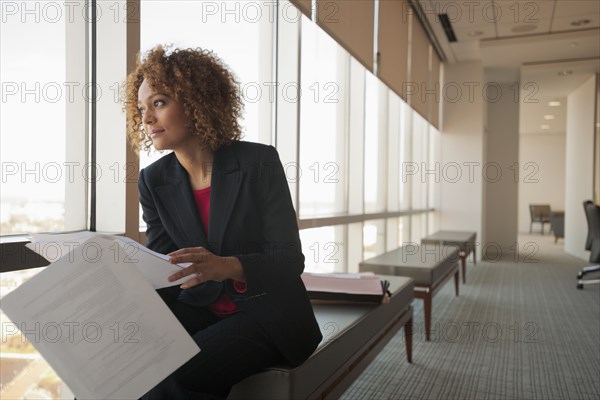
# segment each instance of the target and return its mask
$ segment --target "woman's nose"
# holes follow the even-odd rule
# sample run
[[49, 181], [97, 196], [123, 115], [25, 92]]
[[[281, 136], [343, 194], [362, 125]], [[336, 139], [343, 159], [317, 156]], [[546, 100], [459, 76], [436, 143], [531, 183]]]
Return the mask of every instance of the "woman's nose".
[[155, 122], [155, 117], [152, 111], [146, 110], [143, 115], [142, 120], [143, 123], [146, 124], [151, 124]]

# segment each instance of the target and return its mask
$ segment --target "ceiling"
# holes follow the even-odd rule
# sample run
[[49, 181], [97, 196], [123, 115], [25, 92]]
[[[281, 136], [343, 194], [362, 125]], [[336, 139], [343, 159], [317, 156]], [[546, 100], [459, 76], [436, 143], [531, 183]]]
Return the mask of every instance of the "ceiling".
[[[592, 75], [598, 72], [598, 59], [536, 64], [529, 64], [522, 66], [520, 85], [521, 90], [520, 97], [521, 103], [519, 117], [521, 134], [564, 134], [566, 127], [566, 113], [567, 95], [584, 82]], [[560, 106], [553, 106], [548, 103], [560, 101]]]
[[[565, 133], [566, 97], [592, 74], [600, 72], [600, 0], [485, 0], [471, 1], [441, 0], [413, 0], [413, 5], [418, 3], [448, 63], [479, 61], [485, 69], [487, 78], [500, 82], [521, 82], [520, 132], [524, 134], [553, 133]], [[456, 41], [449, 40], [442, 23], [441, 14], [446, 14], [450, 29], [454, 33]], [[523, 101], [535, 90], [536, 103]], [[562, 105], [552, 108], [546, 103], [559, 100]], [[553, 120], [543, 119], [547, 115], [555, 115]]]

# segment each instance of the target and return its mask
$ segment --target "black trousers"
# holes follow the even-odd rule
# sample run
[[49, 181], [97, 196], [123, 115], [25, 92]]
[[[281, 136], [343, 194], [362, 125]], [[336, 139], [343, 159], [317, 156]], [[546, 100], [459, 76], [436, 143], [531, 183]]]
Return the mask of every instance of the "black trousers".
[[201, 351], [176, 371], [143, 396], [143, 400], [167, 399], [171, 400], [206, 399], [221, 399], [227, 396], [232, 386], [246, 377], [274, 364], [283, 361], [283, 357], [259, 324], [241, 311], [224, 319], [217, 317], [205, 308], [192, 307], [177, 300], [180, 290], [178, 286], [158, 290], [159, 294], [198, 345]]

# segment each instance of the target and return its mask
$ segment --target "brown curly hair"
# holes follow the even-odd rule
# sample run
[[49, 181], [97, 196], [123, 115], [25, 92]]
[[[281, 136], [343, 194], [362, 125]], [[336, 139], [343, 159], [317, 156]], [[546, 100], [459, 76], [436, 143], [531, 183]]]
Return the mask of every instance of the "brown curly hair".
[[142, 149], [149, 151], [152, 141], [149, 135], [143, 130], [142, 115], [138, 107], [138, 90], [145, 78], [151, 87], [172, 97], [183, 106], [184, 112], [190, 120], [192, 133], [198, 137], [200, 145], [214, 151], [241, 138], [241, 128], [238, 121], [241, 117], [243, 105], [238, 89], [238, 82], [225, 64], [213, 52], [201, 49], [175, 49], [168, 54], [169, 48], [159, 45], [147, 52], [144, 59], [138, 58], [137, 67], [128, 77], [125, 86], [125, 99], [124, 106], [126, 113], [128, 137], [134, 149], [138, 152]]

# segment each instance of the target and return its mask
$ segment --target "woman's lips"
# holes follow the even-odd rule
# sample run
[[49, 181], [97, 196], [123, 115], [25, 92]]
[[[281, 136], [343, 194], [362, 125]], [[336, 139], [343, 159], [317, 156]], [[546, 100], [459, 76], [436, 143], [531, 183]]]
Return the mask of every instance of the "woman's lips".
[[158, 136], [162, 134], [165, 131], [162, 129], [158, 129], [160, 130], [153, 130], [151, 133], [151, 137], [153, 138]]

